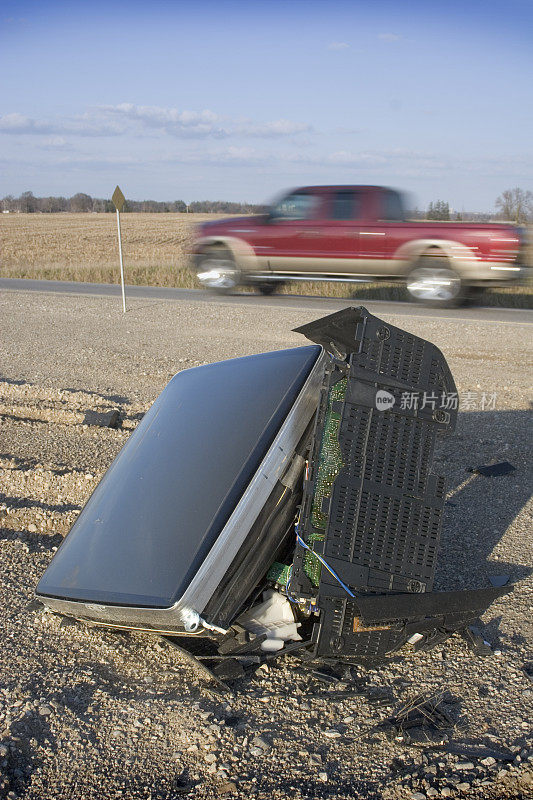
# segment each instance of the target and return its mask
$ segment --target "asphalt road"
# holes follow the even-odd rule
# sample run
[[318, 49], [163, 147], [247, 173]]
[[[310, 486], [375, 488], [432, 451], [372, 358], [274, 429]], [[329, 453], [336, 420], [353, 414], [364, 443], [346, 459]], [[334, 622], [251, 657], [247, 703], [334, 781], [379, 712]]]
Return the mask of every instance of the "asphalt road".
[[[360, 304], [355, 300], [351, 301], [347, 298], [337, 298], [290, 295], [278, 295], [265, 297], [251, 293], [232, 295], [216, 295], [203, 290], [184, 289], [150, 286], [126, 286], [126, 298], [168, 300], [190, 302], [218, 303], [287, 309], [314, 310], [324, 313], [332, 312], [350, 305]], [[533, 312], [525, 309], [513, 309], [476, 306], [456, 309], [435, 309], [423, 307], [413, 303], [374, 300], [366, 301], [361, 302], [372, 312], [377, 314], [386, 312], [400, 316], [423, 317], [434, 319], [453, 319], [457, 321], [480, 321], [524, 324], [533, 322]], [[120, 296], [120, 285], [58, 281], [0, 278], [0, 289], [97, 296]]]

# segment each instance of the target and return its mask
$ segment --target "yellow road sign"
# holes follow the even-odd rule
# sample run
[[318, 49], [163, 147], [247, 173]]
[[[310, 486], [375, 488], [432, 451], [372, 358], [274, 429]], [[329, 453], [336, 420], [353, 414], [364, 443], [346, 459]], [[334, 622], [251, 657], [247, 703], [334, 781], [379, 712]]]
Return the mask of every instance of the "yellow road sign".
[[117, 185], [112, 196], [112, 201], [114, 204], [117, 211], [121, 212], [125, 202], [125, 198], [121, 190], [118, 185]]

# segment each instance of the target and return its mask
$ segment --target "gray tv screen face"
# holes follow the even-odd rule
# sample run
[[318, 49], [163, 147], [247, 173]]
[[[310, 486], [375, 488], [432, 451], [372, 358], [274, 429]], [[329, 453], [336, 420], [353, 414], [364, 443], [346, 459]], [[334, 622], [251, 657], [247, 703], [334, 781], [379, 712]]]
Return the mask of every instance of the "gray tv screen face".
[[314, 345], [225, 361], [180, 372], [167, 385], [106, 473], [38, 584], [36, 596], [76, 602], [149, 608], [170, 608], [182, 595], [201, 566], [263, 460], [319, 358], [321, 347]]

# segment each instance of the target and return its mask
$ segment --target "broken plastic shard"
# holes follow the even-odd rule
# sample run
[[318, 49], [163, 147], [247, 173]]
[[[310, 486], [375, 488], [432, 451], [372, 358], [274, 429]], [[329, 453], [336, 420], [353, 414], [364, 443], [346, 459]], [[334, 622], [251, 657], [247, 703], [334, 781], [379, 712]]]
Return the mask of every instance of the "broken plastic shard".
[[415, 747], [438, 747], [444, 745], [449, 739], [449, 734], [445, 731], [423, 726], [419, 726], [403, 732], [404, 740], [406, 744]]
[[509, 461], [504, 461], [493, 464], [477, 466], [469, 469], [470, 472], [488, 477], [495, 477], [507, 475], [512, 473], [517, 470]]
[[282, 649], [286, 641], [302, 641], [297, 629], [300, 624], [296, 622], [290, 603], [285, 596], [272, 589], [263, 593], [263, 602], [240, 615], [236, 622], [249, 631], [257, 635], [266, 634], [266, 639], [261, 645], [261, 649], [267, 651], [274, 651]]
[[488, 656], [493, 655], [493, 652], [490, 643], [484, 639], [480, 630], [475, 625], [471, 625], [462, 630], [462, 635], [470, 648], [477, 656]]
[[509, 582], [510, 576], [503, 574], [501, 575], [495, 575], [489, 576], [489, 580], [493, 587], [500, 587], [504, 586]]

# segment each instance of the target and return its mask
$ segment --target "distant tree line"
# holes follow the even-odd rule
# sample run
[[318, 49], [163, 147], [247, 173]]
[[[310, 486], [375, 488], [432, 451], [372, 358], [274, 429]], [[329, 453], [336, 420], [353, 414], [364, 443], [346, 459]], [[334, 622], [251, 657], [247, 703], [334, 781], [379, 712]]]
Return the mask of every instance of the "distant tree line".
[[[408, 217], [412, 219], [444, 221], [487, 222], [495, 218], [520, 224], [533, 222], [533, 192], [516, 187], [502, 192], [495, 202], [496, 213], [468, 211], [454, 212], [446, 201], [438, 200], [430, 203], [426, 211], [415, 208], [408, 212]], [[110, 199], [94, 198], [84, 193], [78, 193], [69, 198], [52, 196], [46, 197], [35, 197], [31, 191], [25, 191], [19, 197], [5, 196], [0, 202], [2, 211], [26, 213], [89, 212], [105, 213], [114, 212], [114, 205]], [[194, 201], [187, 205], [183, 200], [165, 201], [145, 200], [141, 201], [127, 200], [123, 210], [127, 212], [145, 212], [158, 213], [175, 212], [239, 214], [263, 213], [267, 206], [226, 201]]]
[[517, 188], [505, 190], [495, 201], [496, 213], [467, 211], [455, 212], [450, 208], [449, 203], [441, 200], [430, 202], [426, 211], [415, 208], [408, 212], [408, 217], [412, 219], [445, 221], [486, 222], [496, 219], [521, 224], [533, 222], [533, 192], [516, 187]]
[[[52, 196], [46, 197], [35, 197], [31, 191], [25, 191], [18, 197], [6, 196], [0, 201], [2, 211], [26, 213], [89, 212], [103, 213], [116, 211], [111, 199], [94, 198], [84, 193], [78, 193], [69, 198]], [[155, 213], [178, 212], [214, 213], [235, 214], [260, 213], [265, 207], [251, 204], [223, 201], [195, 201], [187, 205], [183, 200], [163, 201], [145, 200], [141, 201], [127, 200], [123, 208], [124, 212], [148, 212]]]
[[449, 207], [449, 203], [444, 203], [444, 208], [438, 206], [438, 203], [443, 201], [436, 201], [436, 203], [430, 203], [426, 210], [415, 208], [411, 210], [407, 211], [407, 218], [413, 220], [418, 220], [422, 221], [427, 220], [447, 221], [460, 222], [488, 222], [493, 221], [500, 216], [494, 213], [477, 211], [455, 211]]
[[190, 203], [189, 210], [196, 213], [215, 213], [236, 214], [261, 213], [266, 210], [266, 206], [243, 203], [224, 201], [195, 201]]
[[449, 221], [450, 219], [450, 208], [448, 203], [441, 200], [438, 200], [429, 204], [426, 217], [428, 220]]

